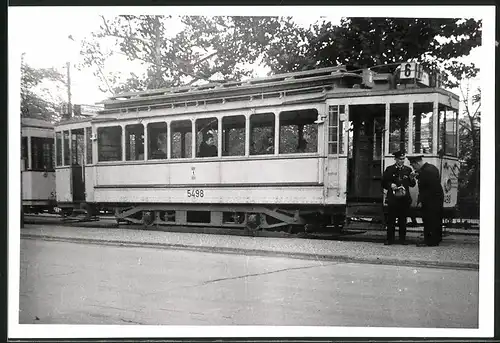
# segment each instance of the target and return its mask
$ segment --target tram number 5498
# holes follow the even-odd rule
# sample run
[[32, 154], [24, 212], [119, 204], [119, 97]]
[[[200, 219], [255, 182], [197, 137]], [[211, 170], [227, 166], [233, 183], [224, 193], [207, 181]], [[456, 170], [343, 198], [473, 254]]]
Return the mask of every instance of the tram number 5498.
[[190, 197], [196, 197], [194, 198], [204, 197], [204, 191], [202, 190], [198, 190], [199, 189], [195, 190], [187, 190], [187, 196]]

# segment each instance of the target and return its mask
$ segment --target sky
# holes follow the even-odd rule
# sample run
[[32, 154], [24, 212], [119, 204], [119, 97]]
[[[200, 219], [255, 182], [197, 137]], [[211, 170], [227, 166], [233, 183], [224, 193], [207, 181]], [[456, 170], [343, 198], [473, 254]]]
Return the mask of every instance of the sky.
[[[83, 38], [90, 36], [91, 32], [98, 30], [101, 22], [99, 14], [110, 15], [129, 13], [137, 13], [137, 8], [132, 9], [102, 8], [98, 9], [90, 7], [64, 8], [57, 8], [39, 8], [35, 10], [31, 8], [20, 9], [16, 8], [16, 14], [22, 17], [23, 21], [12, 21], [9, 31], [14, 31], [16, 48], [25, 53], [24, 62], [33, 67], [48, 68], [53, 67], [66, 74], [66, 62], [71, 62], [71, 94], [73, 103], [94, 104], [106, 98], [111, 94], [99, 91], [99, 82], [90, 69], [77, 70], [76, 66], [81, 62], [80, 49], [80, 43]], [[293, 20], [300, 25], [307, 26], [322, 18], [329, 20], [336, 24], [340, 23], [341, 11], [335, 11], [333, 7], [328, 7], [329, 11], [322, 11], [320, 7], [307, 11], [303, 11], [292, 8], [288, 11], [280, 10], [279, 15], [293, 15]], [[54, 99], [58, 98], [67, 100], [67, 93], [65, 89], [57, 89], [49, 82], [43, 82], [38, 89]], [[134, 67], [130, 62], [126, 61], [124, 56], [120, 56], [113, 63], [114, 70], [125, 71], [131, 71]], [[477, 48], [464, 60], [477, 62], [481, 54], [481, 49]], [[257, 76], [265, 76], [268, 69], [256, 66]], [[181, 7], [177, 13], [170, 8], [163, 14], [186, 14]], [[217, 15], [223, 14], [224, 11], [216, 10]], [[197, 14], [196, 10], [190, 10], [190, 14]], [[27, 22], [31, 23], [29, 27], [23, 24]], [[136, 63], [135, 70], [140, 71]], [[263, 15], [258, 10], [256, 14]], [[252, 13], [245, 10], [245, 14]], [[71, 34], [73, 40], [68, 39]], [[477, 88], [475, 82], [472, 87]], [[157, 10], [155, 14], [161, 14]]]

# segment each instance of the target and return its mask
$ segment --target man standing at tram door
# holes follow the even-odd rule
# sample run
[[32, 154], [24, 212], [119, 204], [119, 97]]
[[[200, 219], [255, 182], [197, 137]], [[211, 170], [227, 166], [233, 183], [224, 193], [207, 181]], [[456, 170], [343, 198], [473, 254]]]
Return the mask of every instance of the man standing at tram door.
[[396, 218], [398, 219], [399, 233], [399, 239], [401, 244], [406, 245], [406, 219], [409, 214], [409, 210], [411, 203], [411, 198], [409, 188], [416, 186], [415, 178], [411, 176], [412, 171], [409, 167], [404, 165], [406, 156], [403, 151], [394, 152], [395, 164], [388, 166], [385, 170], [382, 179], [382, 187], [387, 190], [387, 203], [388, 207], [387, 222], [387, 239], [384, 245], [390, 245], [394, 243], [395, 239], [395, 226]]
[[419, 195], [419, 201], [422, 205], [421, 211], [424, 227], [424, 242], [416, 245], [419, 246], [438, 246], [442, 238], [442, 218], [444, 195], [443, 189], [441, 185], [439, 170], [433, 165], [428, 163], [424, 163], [421, 156], [414, 156], [409, 158], [410, 163], [418, 179]]

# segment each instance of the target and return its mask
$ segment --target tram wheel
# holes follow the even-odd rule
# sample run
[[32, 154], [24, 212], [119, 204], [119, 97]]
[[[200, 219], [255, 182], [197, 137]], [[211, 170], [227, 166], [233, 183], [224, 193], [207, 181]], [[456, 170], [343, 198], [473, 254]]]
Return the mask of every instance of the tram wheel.
[[143, 211], [142, 214], [142, 221], [143, 225], [147, 227], [151, 226], [154, 222], [155, 218], [155, 212], [153, 211]]
[[257, 231], [260, 230], [261, 226], [261, 215], [258, 213], [249, 213], [248, 215], [247, 213], [246, 228], [247, 230], [251, 232]]

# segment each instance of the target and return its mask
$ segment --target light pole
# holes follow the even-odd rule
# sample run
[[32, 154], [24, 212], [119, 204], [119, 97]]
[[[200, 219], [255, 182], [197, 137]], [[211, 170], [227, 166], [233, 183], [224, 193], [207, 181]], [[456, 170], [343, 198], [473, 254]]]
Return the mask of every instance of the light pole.
[[69, 119], [73, 117], [72, 105], [71, 100], [71, 86], [70, 67], [70, 62], [68, 62], [66, 63], [67, 69], [67, 84], [68, 102], [68, 115]]

